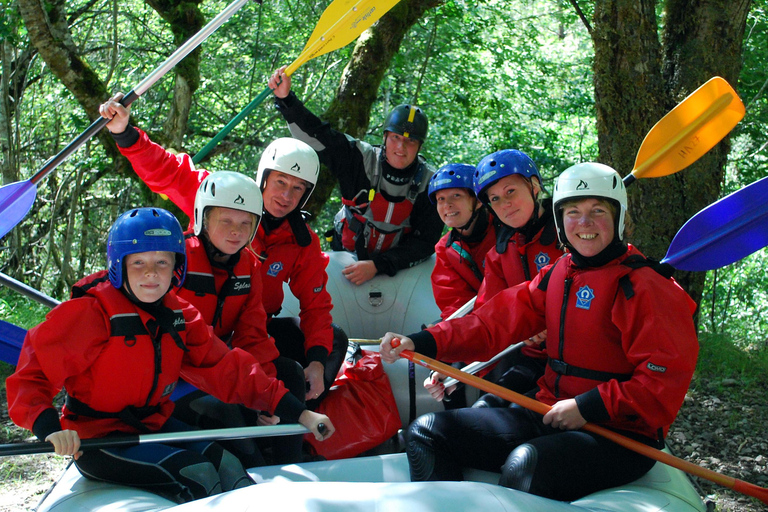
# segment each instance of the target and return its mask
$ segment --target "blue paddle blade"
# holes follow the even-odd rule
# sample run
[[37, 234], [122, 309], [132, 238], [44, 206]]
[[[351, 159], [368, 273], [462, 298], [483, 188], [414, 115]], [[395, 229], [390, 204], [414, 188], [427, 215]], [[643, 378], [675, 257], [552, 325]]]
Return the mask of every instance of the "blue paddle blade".
[[27, 331], [24, 329], [6, 321], [0, 319], [0, 360], [11, 365], [17, 366], [23, 342]]
[[680, 229], [674, 238], [663, 261], [680, 270], [693, 271], [705, 271], [723, 267], [743, 258], [768, 245], [768, 178], [763, 178], [742, 189], [727, 196], [697, 213]]
[[9, 184], [0, 188], [0, 239], [10, 232], [26, 216], [35, 200], [37, 188], [35, 184], [28, 180]]

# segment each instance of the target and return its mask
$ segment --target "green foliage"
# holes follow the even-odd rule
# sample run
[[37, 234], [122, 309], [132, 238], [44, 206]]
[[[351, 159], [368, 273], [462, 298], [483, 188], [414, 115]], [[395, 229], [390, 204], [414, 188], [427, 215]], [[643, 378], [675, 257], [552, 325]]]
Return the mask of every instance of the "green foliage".
[[722, 334], [701, 334], [699, 338], [700, 348], [696, 371], [691, 387], [704, 386], [722, 386], [734, 381], [742, 388], [751, 390], [764, 388], [768, 382], [768, 352], [764, 344], [762, 349], [744, 349], [739, 347], [739, 341]]
[[17, 294], [9, 289], [4, 287], [0, 287], [0, 318], [6, 321], [26, 329], [33, 327], [43, 321], [49, 309], [46, 307], [32, 300]]
[[726, 267], [708, 273], [702, 300], [700, 330], [707, 333], [729, 335], [736, 345], [742, 348], [758, 348], [768, 352], [768, 248]]

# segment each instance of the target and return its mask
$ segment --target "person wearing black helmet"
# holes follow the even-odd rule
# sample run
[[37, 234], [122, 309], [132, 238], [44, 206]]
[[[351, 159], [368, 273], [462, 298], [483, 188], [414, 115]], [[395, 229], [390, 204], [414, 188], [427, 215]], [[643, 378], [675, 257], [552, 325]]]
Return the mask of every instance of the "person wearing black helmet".
[[332, 129], [306, 108], [291, 90], [291, 78], [280, 67], [270, 79], [269, 86], [274, 91], [276, 107], [288, 123], [292, 136], [305, 141], [317, 151], [321, 161], [332, 172], [339, 182], [343, 205], [336, 217], [336, 228], [330, 232], [333, 249], [353, 251], [357, 255], [358, 261], [344, 268], [343, 275], [354, 284], [359, 285], [379, 274], [395, 275], [401, 269], [408, 268], [429, 258], [442, 233], [443, 225], [435, 207], [429, 201], [427, 190], [433, 172], [419, 152], [427, 136], [428, 120], [422, 109], [412, 104], [399, 105], [390, 112], [383, 126], [383, 146], [374, 146]]

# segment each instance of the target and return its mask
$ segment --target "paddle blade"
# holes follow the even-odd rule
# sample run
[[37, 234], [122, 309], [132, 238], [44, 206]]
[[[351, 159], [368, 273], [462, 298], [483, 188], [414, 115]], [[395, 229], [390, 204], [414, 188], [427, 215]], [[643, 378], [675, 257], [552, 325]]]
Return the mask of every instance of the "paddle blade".
[[696, 214], [680, 229], [674, 238], [663, 261], [681, 270], [694, 271], [706, 271], [726, 266], [768, 245], [768, 178], [764, 178], [740, 190], [731, 194], [707, 207]]
[[325, 9], [312, 34], [298, 58], [286, 68], [286, 74], [290, 75], [305, 62], [316, 57], [340, 48], [349, 44], [399, 2], [399, 0], [335, 0]]
[[714, 77], [708, 81], [687, 97], [657, 123], [646, 136], [637, 155], [633, 172], [634, 178], [666, 176], [678, 172], [696, 161], [727, 135], [731, 130], [743, 117], [745, 113], [744, 105], [728, 82], [720, 77]]
[[36, 196], [36, 185], [30, 181], [26, 180], [9, 184], [0, 188], [0, 225], [0, 239], [10, 232], [26, 216], [35, 200]]

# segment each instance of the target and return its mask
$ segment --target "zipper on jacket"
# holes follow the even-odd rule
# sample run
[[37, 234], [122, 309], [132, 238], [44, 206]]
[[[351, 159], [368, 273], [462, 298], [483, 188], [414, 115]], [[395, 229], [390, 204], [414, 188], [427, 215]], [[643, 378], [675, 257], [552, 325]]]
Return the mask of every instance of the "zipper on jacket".
[[[558, 357], [562, 362], [564, 359], [564, 338], [565, 318], [568, 302], [569, 293], [573, 280], [572, 278], [566, 278], [564, 282], [564, 286], [563, 299], [561, 307], [559, 335]], [[558, 374], [555, 381], [554, 396], [559, 398], [559, 382], [562, 375]]]

